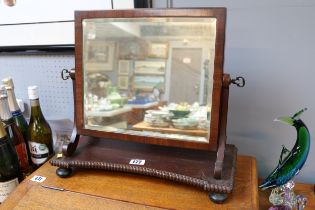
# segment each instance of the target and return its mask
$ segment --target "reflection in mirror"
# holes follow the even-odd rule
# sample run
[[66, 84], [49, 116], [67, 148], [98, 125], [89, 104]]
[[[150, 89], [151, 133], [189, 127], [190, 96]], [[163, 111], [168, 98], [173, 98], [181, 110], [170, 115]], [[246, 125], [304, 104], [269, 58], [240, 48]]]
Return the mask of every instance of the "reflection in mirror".
[[85, 128], [89, 129], [134, 135], [157, 137], [158, 138], [208, 143], [209, 139], [213, 80], [215, 43], [216, 33], [216, 18], [195, 18], [177, 17], [173, 18], [104, 18], [83, 20], [83, 61], [84, 83], [84, 118]]

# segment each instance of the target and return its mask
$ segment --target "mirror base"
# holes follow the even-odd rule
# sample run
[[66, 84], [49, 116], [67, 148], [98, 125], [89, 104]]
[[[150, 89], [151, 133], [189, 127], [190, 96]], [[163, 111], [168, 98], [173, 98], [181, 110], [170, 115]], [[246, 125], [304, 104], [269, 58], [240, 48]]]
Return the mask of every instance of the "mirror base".
[[[223, 165], [222, 178], [218, 179], [214, 178], [213, 172], [216, 159], [216, 152], [202, 151], [197, 151], [182, 148], [164, 147], [131, 142], [106, 139], [94, 138], [86, 136], [81, 136], [77, 151], [73, 157], [65, 157], [53, 159], [50, 163], [54, 166], [61, 167], [67, 166], [67, 168], [96, 169], [125, 172], [155, 177], [190, 185], [200, 188], [208, 192], [222, 194], [227, 194], [231, 192], [234, 180], [237, 150], [234, 145], [226, 145]], [[64, 169], [59, 169], [62, 173]]]

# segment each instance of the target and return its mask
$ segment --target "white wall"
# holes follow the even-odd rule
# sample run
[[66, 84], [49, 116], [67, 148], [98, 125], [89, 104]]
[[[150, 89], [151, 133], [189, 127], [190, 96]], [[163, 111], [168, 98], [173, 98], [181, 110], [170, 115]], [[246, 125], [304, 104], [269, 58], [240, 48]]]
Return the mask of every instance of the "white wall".
[[10, 7], [4, 5], [3, 1], [0, 2], [0, 24], [19, 23], [44, 22], [59, 21], [70, 20], [74, 20], [74, 11], [76, 10], [111, 9], [111, 0], [88, 0], [90, 1], [82, 0], [66, 0], [68, 1], [60, 0], [40, 0], [42, 1], [34, 0], [26, 0], [20, 1], [16, 0], [16, 6]]
[[[65, 45], [74, 44], [74, 11], [81, 10], [103, 10], [112, 8], [111, 0], [39, 0], [26, 0], [20, 1], [18, 0], [15, 6], [11, 7], [5, 6], [2, 0], [0, 2], [0, 46], [14, 46], [43, 45]], [[116, 9], [134, 8], [133, 0], [113, 0], [113, 7]], [[66, 22], [57, 22], [59, 21], [68, 21]], [[44, 22], [50, 22], [48, 23], [42, 23]]]
[[[247, 84], [243, 89], [231, 86], [228, 121], [228, 142], [236, 145], [239, 149], [239, 153], [256, 157], [260, 178], [265, 176], [277, 165], [282, 143], [291, 149], [296, 139], [294, 128], [273, 121], [277, 116], [289, 115], [306, 106], [309, 110], [301, 116], [308, 126], [311, 136], [315, 136], [315, 69], [314, 65], [315, 57], [315, 1], [307, 0], [280, 0], [276, 1], [270, 0], [261, 1], [243, 0], [196, 0], [192, 1], [180, 0], [173, 0], [173, 7], [227, 7], [227, 16], [225, 58], [225, 72], [230, 73], [232, 77], [240, 75], [245, 76]], [[298, 181], [314, 183], [315, 179], [315, 151], [313, 140], [309, 156], [303, 169], [297, 177]], [[166, 1], [155, 0], [153, 6], [158, 7], [166, 7]]]

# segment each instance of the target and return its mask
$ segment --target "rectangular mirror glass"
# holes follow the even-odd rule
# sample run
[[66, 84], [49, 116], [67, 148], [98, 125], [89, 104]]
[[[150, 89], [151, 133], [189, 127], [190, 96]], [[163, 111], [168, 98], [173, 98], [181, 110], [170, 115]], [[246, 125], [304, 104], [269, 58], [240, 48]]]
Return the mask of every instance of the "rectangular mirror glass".
[[209, 143], [210, 130], [214, 65], [216, 30], [216, 18], [196, 17], [177, 17], [157, 18], [151, 17], [149, 18], [104, 18], [84, 19], [82, 23], [83, 28], [82, 45], [83, 70], [84, 128], [94, 130], [166, 139], [204, 143]]

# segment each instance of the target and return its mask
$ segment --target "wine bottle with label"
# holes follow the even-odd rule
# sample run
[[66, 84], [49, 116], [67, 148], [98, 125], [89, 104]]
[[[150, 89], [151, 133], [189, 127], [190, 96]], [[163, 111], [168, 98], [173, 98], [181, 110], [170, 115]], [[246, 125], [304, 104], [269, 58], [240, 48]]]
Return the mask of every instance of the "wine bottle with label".
[[15, 96], [14, 88], [14, 84], [12, 78], [8, 77], [3, 79], [2, 82], [5, 87], [7, 91], [9, 107], [15, 122], [20, 131], [21, 131], [24, 138], [26, 144], [27, 152], [28, 157], [29, 165], [32, 166], [31, 155], [29, 146], [28, 142], [28, 138], [27, 134], [28, 124], [19, 107]]
[[6, 90], [4, 86], [0, 86], [0, 118], [5, 127], [7, 133], [13, 142], [12, 143], [14, 144], [18, 157], [22, 173], [24, 178], [27, 175], [31, 172], [28, 160], [27, 151], [25, 141], [23, 136], [21, 132], [16, 125], [9, 108], [7, 97]]
[[20, 168], [18, 159], [17, 154], [12, 143], [5, 130], [1, 122], [0, 124], [0, 203], [2, 203], [9, 195], [15, 188], [19, 183], [20, 173]]
[[41, 110], [38, 93], [38, 86], [28, 86], [28, 93], [30, 101], [31, 107], [31, 115], [28, 130], [29, 145], [31, 153], [31, 158], [33, 163], [37, 168], [43, 164], [54, 154], [53, 147], [52, 131]]

